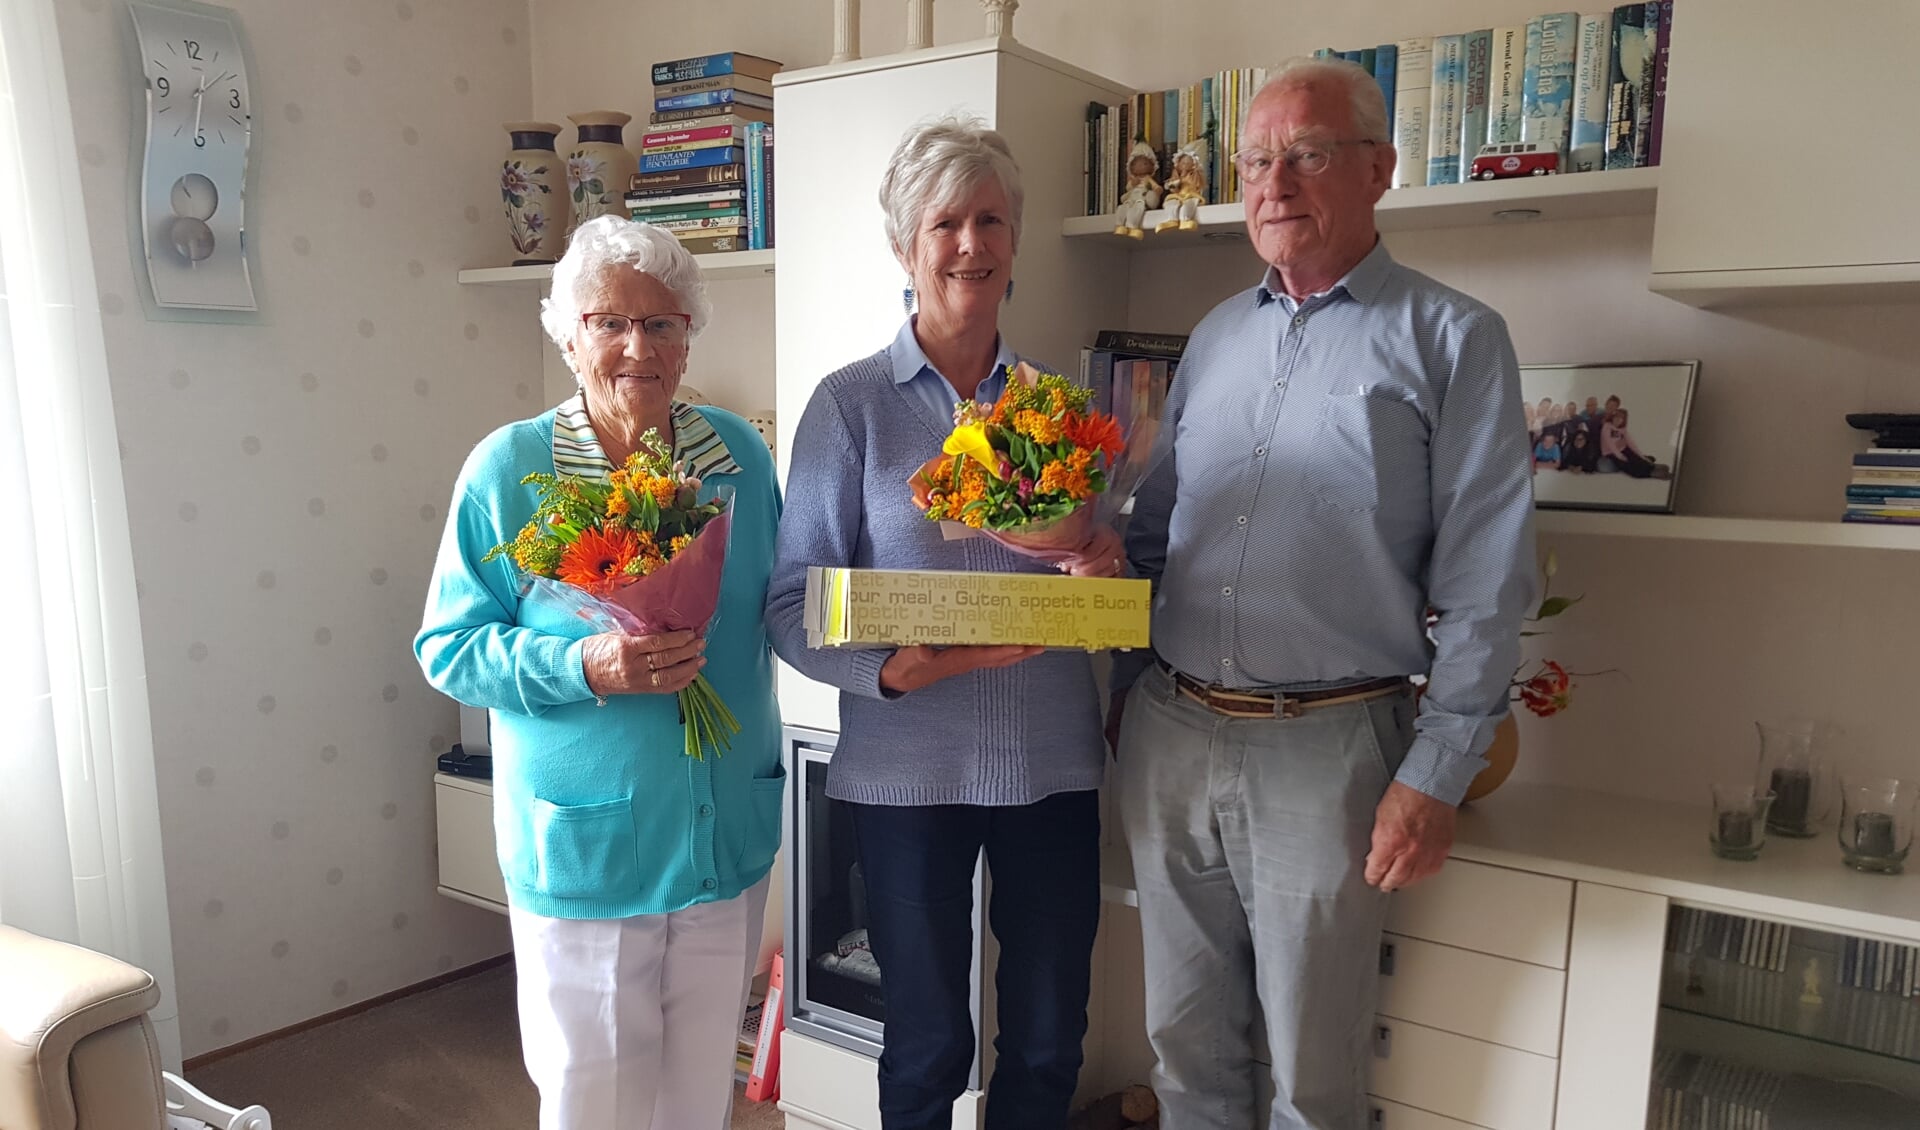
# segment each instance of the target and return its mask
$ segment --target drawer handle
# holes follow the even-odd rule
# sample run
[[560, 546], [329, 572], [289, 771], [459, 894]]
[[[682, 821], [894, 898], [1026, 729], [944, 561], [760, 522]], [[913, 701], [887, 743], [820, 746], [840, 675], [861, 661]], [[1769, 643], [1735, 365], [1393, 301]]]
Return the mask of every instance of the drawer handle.
[[1382, 942], [1380, 946], [1379, 959], [1379, 975], [1384, 976], [1394, 976], [1396, 948], [1394, 943], [1388, 942]]
[[1384, 1059], [1390, 1058], [1391, 1052], [1392, 1032], [1389, 1026], [1381, 1025], [1376, 1027], [1374, 1042], [1374, 1054], [1376, 1058]]
[[1384, 1108], [1376, 1106], [1369, 1106], [1369, 1125], [1377, 1130], [1385, 1130], [1386, 1125]]

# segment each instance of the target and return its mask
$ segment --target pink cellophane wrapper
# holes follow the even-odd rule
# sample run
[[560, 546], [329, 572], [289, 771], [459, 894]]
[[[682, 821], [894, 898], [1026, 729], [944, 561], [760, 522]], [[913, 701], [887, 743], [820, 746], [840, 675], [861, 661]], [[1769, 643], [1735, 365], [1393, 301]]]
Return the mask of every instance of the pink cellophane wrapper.
[[730, 535], [732, 510], [730, 491], [723, 492], [728, 508], [701, 528], [693, 543], [652, 574], [640, 578], [602, 597], [558, 580], [522, 574], [523, 596], [538, 599], [576, 614], [602, 630], [637, 635], [689, 630], [704, 638], [715, 619]]

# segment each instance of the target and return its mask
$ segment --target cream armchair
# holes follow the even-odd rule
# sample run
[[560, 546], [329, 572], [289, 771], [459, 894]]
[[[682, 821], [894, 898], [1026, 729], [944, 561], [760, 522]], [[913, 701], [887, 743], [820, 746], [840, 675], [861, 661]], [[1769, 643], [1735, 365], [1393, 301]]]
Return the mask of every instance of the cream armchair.
[[161, 1069], [155, 1033], [147, 1013], [161, 1000], [154, 978], [140, 969], [92, 951], [0, 926], [0, 1130], [161, 1130], [209, 1125], [225, 1130], [271, 1130], [267, 1112], [257, 1106], [238, 1110], [215, 1103]]

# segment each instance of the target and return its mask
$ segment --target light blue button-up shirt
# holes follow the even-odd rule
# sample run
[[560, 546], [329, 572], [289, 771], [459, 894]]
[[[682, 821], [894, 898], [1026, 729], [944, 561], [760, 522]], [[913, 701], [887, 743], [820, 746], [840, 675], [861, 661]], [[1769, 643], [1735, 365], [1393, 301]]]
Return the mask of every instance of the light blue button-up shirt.
[[[1329, 291], [1295, 303], [1274, 274], [1213, 310], [1194, 331], [1169, 396], [1150, 474], [1138, 494], [1126, 544], [1136, 573], [1154, 581], [1153, 648], [1168, 664], [1201, 681], [1239, 689], [1307, 689], [1387, 676], [1427, 674], [1413, 744], [1397, 775], [1400, 782], [1450, 803], [1464, 795], [1507, 708], [1509, 683], [1520, 660], [1519, 630], [1535, 596], [1531, 474], [1516, 359], [1503, 319], [1488, 306], [1396, 263], [1379, 244]], [[1128, 685], [1143, 663], [1122, 661], [1115, 685]], [[1429, 640], [1424, 618], [1430, 605], [1440, 616]]]
[[[913, 328], [915, 319], [909, 317], [887, 350], [893, 366], [895, 383], [908, 395], [931, 411], [933, 417], [951, 428], [955, 405], [961, 400], [949, 378], [934, 367], [917, 341]], [[1008, 368], [1018, 363], [1018, 359], [1006, 344], [1003, 337], [996, 337], [995, 368], [976, 389], [975, 401], [989, 405], [996, 402], [1005, 389]]]

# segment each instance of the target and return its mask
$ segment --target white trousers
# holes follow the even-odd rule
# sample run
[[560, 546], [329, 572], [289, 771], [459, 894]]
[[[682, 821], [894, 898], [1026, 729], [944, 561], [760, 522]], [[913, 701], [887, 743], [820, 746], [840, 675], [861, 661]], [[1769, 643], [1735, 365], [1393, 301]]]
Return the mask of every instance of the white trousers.
[[758, 952], [769, 883], [766, 878], [738, 897], [666, 914], [607, 920], [556, 920], [513, 909], [510, 914], [518, 981], [518, 1005], [525, 1065], [541, 1096], [540, 1130], [725, 1130], [730, 1120], [738, 1029]]

